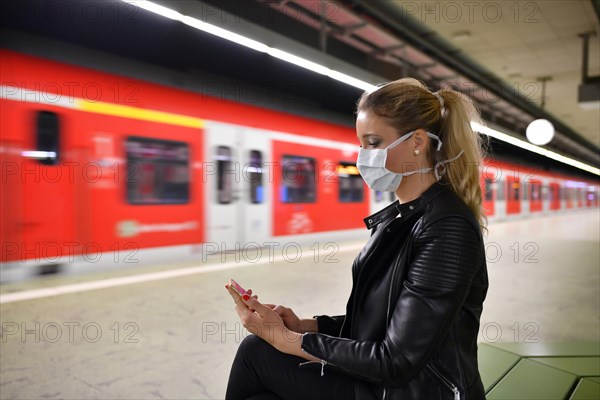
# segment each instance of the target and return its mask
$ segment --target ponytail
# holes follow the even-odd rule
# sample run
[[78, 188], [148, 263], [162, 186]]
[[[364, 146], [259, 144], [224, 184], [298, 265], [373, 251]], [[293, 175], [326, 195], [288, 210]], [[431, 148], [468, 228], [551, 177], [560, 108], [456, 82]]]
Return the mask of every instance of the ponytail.
[[443, 89], [438, 92], [444, 103], [440, 133], [443, 145], [438, 153], [430, 146], [428, 153], [431, 158], [437, 161], [455, 157], [460, 151], [465, 151], [458, 159], [444, 165], [445, 172], [440, 181], [448, 185], [457, 196], [470, 208], [483, 231], [487, 231], [487, 218], [482, 207], [482, 193], [480, 183], [480, 173], [479, 168], [483, 158], [483, 141], [480, 135], [471, 128], [471, 121], [481, 123], [479, 113], [470, 99], [462, 93], [449, 89]]
[[471, 121], [480, 122], [480, 116], [472, 101], [465, 95], [451, 89], [443, 89], [436, 93], [430, 92], [422, 82], [411, 78], [404, 78], [386, 84], [373, 91], [364, 93], [358, 101], [357, 111], [372, 111], [377, 115], [386, 119], [391, 126], [397, 127], [399, 131], [408, 131], [421, 128], [438, 135], [443, 143], [439, 152], [435, 146], [430, 145], [427, 152], [428, 160], [434, 165], [441, 161], [451, 159], [463, 152], [463, 154], [454, 161], [444, 164], [439, 172], [441, 176], [440, 183], [445, 184], [469, 207], [479, 224], [482, 231], [487, 231], [487, 218], [482, 208], [482, 197], [479, 168], [483, 158], [483, 139], [471, 128]]

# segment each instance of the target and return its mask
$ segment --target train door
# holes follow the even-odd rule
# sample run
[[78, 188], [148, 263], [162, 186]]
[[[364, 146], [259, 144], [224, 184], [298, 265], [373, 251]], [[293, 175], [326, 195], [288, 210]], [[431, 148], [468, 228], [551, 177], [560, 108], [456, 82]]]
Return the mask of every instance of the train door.
[[494, 187], [495, 183], [493, 181], [493, 175], [486, 173], [483, 176], [483, 183], [482, 187], [483, 195], [483, 207], [485, 210], [486, 216], [490, 217], [490, 218], [494, 216], [495, 212], [494, 201]]
[[550, 208], [550, 193], [549, 182], [546, 178], [541, 181], [540, 188], [540, 192], [542, 204], [541, 205], [541, 211], [545, 214], [549, 212]]
[[72, 247], [74, 230], [73, 163], [68, 161], [66, 148], [68, 141], [65, 134], [67, 122], [63, 116], [52, 111], [36, 110], [28, 115], [19, 115], [19, 120], [26, 121], [20, 166], [22, 188], [20, 209], [21, 213], [21, 227], [22, 239], [20, 251], [20, 259], [34, 259], [42, 265], [59, 264], [70, 256], [66, 251], [75, 251]]
[[506, 216], [506, 183], [504, 178], [498, 178], [494, 184], [495, 193], [494, 204], [494, 215], [495, 219], [500, 220]]
[[538, 212], [542, 211], [542, 188], [540, 180], [531, 180], [529, 187], [529, 197], [530, 201], [529, 203], [531, 212]]
[[589, 185], [586, 189], [587, 192], [586, 197], [586, 207], [592, 207], [596, 206], [597, 200], [596, 187]]
[[238, 205], [241, 192], [240, 149], [239, 137], [241, 129], [237, 126], [213, 122], [207, 122], [205, 128], [205, 139], [203, 171], [201, 184], [205, 185], [205, 200], [206, 208], [205, 223], [206, 251], [211, 252], [239, 249], [242, 233], [239, 225], [240, 213]]
[[550, 193], [550, 210], [558, 210], [561, 208], [560, 189], [560, 184], [555, 182], [551, 182], [549, 185]]
[[526, 178], [524, 178], [520, 183], [519, 189], [521, 201], [520, 208], [520, 214], [526, 217], [530, 212], [530, 199], [531, 185], [531, 181]]
[[515, 214], [519, 214], [521, 211], [521, 207], [520, 198], [521, 200], [520, 191], [520, 179], [517, 177], [508, 175], [506, 178], [506, 211], [507, 215]]
[[262, 247], [271, 235], [271, 211], [273, 173], [276, 166], [272, 166], [269, 162], [272, 158], [269, 136], [267, 132], [248, 128], [241, 128], [240, 144], [241, 180], [238, 195], [238, 214], [241, 232], [241, 247], [248, 246], [249, 250], [257, 245]]
[[573, 208], [573, 202], [574, 196], [573, 189], [570, 185], [566, 183], [564, 186], [564, 192], [566, 204], [566, 208], [568, 209]]
[[206, 248], [208, 252], [252, 249], [263, 246], [270, 236], [271, 218], [269, 211], [271, 202], [272, 167], [268, 162], [271, 158], [270, 141], [266, 132], [234, 125], [212, 122], [207, 122], [205, 131], [206, 141], [204, 160], [203, 186], [205, 184], [206, 218]]

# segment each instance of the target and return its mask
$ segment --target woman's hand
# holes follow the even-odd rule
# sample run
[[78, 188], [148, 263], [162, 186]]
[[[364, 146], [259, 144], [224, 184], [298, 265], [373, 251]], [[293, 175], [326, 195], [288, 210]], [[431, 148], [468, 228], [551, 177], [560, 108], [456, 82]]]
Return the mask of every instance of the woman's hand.
[[[291, 330], [286, 327], [283, 319], [274, 309], [275, 307], [270, 307], [259, 302], [256, 295], [252, 296], [252, 291], [248, 289], [242, 298], [230, 287], [226, 284], [226, 288], [233, 299], [235, 303], [235, 308], [244, 327], [250, 332], [260, 337], [281, 352], [298, 356], [311, 361], [318, 361], [319, 359], [305, 352], [301, 348], [302, 334]], [[286, 316], [293, 324], [299, 322], [300, 326], [303, 320], [299, 320], [291, 310], [288, 308], [289, 312], [283, 312]]]
[[294, 313], [292, 309], [284, 306], [271, 304], [264, 304], [268, 307], [274, 310], [282, 319], [286, 327], [290, 330], [297, 333], [316, 332], [318, 331], [318, 326], [316, 318], [301, 319]]
[[241, 297], [227, 285], [227, 290], [232, 297], [235, 303], [235, 308], [241, 321], [243, 326], [250, 332], [260, 337], [276, 348], [281, 350], [287, 342], [291, 340], [298, 341], [298, 336], [287, 328], [284, 322], [277, 312], [257, 300], [257, 296], [251, 296], [251, 290], [247, 290], [245, 296]]
[[300, 333], [306, 332], [303, 330], [300, 318], [294, 313], [292, 309], [284, 306], [271, 304], [263, 304], [270, 308], [280, 316], [284, 323], [287, 328], [292, 331]]

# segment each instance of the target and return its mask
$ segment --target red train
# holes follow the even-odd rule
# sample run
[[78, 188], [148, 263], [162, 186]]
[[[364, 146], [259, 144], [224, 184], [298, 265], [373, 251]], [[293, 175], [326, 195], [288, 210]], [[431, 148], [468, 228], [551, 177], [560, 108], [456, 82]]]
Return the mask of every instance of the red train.
[[[1, 143], [2, 191], [0, 209], [1, 260], [3, 268], [23, 268], [27, 265], [67, 263], [84, 254], [92, 261], [99, 255], [113, 254], [114, 261], [166, 252], [189, 255], [197, 251], [224, 251], [252, 244], [319, 241], [365, 235], [361, 218], [390, 202], [389, 194], [371, 192], [364, 184], [355, 166], [358, 145], [354, 129], [277, 111], [53, 61], [1, 49]], [[488, 160], [481, 166], [485, 205], [491, 221], [516, 216], [525, 216], [598, 206], [598, 183], [532, 170], [494, 160]]]

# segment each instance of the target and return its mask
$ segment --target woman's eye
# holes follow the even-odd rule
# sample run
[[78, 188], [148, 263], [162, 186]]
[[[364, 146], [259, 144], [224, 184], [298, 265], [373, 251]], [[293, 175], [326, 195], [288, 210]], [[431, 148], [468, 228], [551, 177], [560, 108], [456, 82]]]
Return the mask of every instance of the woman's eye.
[[372, 142], [368, 142], [368, 146], [373, 148], [378, 146], [381, 143], [378, 141], [374, 141]]

